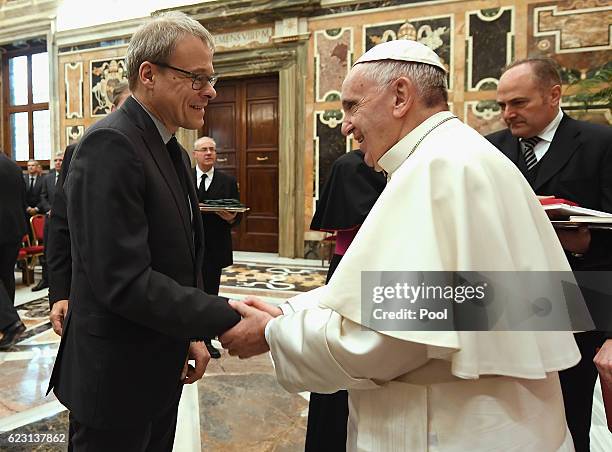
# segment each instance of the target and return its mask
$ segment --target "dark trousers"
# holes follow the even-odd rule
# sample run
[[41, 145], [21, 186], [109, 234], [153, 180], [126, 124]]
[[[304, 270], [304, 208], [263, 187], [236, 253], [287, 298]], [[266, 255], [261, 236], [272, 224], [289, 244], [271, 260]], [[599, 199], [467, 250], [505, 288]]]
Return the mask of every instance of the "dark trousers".
[[20, 319], [16, 309], [14, 306], [15, 284], [14, 270], [20, 245], [20, 240], [15, 243], [6, 243], [0, 244], [0, 330], [4, 329]]
[[204, 292], [211, 295], [218, 295], [219, 291], [222, 269], [217, 266], [213, 264], [207, 264], [205, 260], [203, 265], [203, 269], [202, 273], [204, 288]]
[[177, 420], [178, 405], [181, 392], [179, 391], [176, 401], [163, 411], [152, 421], [141, 426], [117, 430], [107, 430], [91, 428], [81, 423], [70, 413], [69, 438], [69, 452], [172, 452]]
[[[332, 394], [325, 394], [311, 393], [310, 397], [309, 408], [305, 446], [305, 451], [310, 452], [338, 452], [346, 450], [347, 430], [347, 426], [349, 413], [348, 402], [348, 392], [342, 390]], [[326, 280], [327, 285], [342, 258], [342, 255], [334, 254], [330, 262]]]
[[601, 332], [595, 331], [579, 333], [574, 335], [582, 357], [577, 365], [569, 369], [559, 372], [560, 379], [564, 400], [566, 419], [573, 439], [576, 452], [590, 452], [589, 434], [590, 430], [594, 387], [597, 377], [597, 371], [593, 361], [597, 348], [601, 346], [604, 340]]

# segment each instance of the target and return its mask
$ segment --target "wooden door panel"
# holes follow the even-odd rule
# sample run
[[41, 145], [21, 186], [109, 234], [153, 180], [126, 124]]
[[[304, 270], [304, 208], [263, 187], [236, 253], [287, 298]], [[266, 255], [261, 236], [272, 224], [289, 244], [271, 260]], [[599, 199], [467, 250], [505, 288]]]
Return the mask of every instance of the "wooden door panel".
[[248, 107], [248, 122], [249, 126], [247, 130], [247, 149], [250, 150], [254, 148], [277, 148], [278, 144], [278, 128], [276, 122], [277, 114], [276, 110], [277, 104], [277, 99], [272, 100], [250, 101]]
[[276, 76], [245, 79], [221, 80], [215, 87], [218, 96], [208, 103], [202, 134], [213, 137], [217, 144], [217, 162], [216, 167], [236, 176], [239, 185], [241, 201], [251, 209], [243, 215], [241, 225], [233, 230], [234, 250], [277, 252], [278, 248], [278, 103], [278, 80]]

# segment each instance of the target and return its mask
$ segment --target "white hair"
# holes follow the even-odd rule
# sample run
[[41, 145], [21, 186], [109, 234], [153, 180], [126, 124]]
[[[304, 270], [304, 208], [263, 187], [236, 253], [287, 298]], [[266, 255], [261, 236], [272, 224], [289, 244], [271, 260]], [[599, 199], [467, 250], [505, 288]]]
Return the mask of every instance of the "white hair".
[[194, 142], [194, 148], [197, 148], [200, 143], [205, 140], [209, 140], [212, 141], [216, 149], [216, 141], [211, 137], [205, 136], [203, 136], [199, 138]]
[[362, 67], [362, 74], [378, 84], [381, 89], [388, 84], [401, 77], [406, 77], [412, 81], [422, 102], [428, 107], [432, 107], [442, 103], [447, 103], [448, 101], [446, 74], [442, 69], [428, 64], [412, 62], [394, 61], [379, 61], [363, 63], [358, 64]]

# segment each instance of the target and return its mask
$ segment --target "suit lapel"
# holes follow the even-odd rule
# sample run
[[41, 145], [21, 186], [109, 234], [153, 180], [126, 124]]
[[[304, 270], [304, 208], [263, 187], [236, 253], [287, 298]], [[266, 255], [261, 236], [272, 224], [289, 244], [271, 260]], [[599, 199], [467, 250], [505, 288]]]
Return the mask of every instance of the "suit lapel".
[[581, 144], [579, 140], [580, 131], [573, 126], [573, 120], [567, 116], [564, 115], [551, 143], [549, 149], [540, 161], [537, 176], [533, 186], [535, 192], [539, 189], [549, 180], [562, 169], [570, 158], [579, 148]]
[[[127, 98], [122, 107], [137, 126], [142, 130], [145, 143], [151, 155], [170, 190], [174, 199], [175, 205], [178, 210], [186, 237], [189, 244], [192, 257], [195, 261], [195, 253], [193, 242], [191, 216], [187, 209], [187, 205], [184, 199], [183, 189], [181, 187], [168, 151], [155, 125], [147, 113], [140, 105], [137, 101], [130, 97]], [[187, 167], [184, 174], [188, 177]]]

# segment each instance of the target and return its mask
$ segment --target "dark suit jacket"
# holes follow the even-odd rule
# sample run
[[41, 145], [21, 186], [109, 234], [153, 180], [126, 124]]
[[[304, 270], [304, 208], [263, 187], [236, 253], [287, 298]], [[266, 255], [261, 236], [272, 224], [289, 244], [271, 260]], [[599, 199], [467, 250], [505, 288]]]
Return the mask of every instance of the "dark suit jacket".
[[50, 308], [57, 300], [69, 299], [72, 266], [70, 244], [65, 194], [63, 187], [64, 183], [76, 144], [71, 144], [66, 147], [52, 205], [51, 214], [48, 220], [48, 232], [47, 243], [45, 248], [49, 283], [49, 296]]
[[[136, 426], [148, 422], [161, 410], [175, 403], [181, 386], [179, 379], [187, 354], [190, 339], [217, 336], [238, 322], [240, 317], [223, 298], [205, 294], [201, 289], [201, 267], [203, 255], [203, 232], [196, 202], [197, 197], [192, 184], [186, 184], [191, 202], [188, 206], [170, 155], [150, 117], [133, 98], [128, 98], [121, 108], [97, 123], [88, 130], [75, 149], [64, 186], [71, 239], [72, 269], [69, 310], [64, 325], [64, 331], [50, 383], [57, 397], [81, 423], [100, 429]], [[184, 178], [189, 179], [188, 156], [182, 152]]]
[[24, 174], [23, 177], [26, 189], [26, 201], [27, 207], [37, 207], [42, 214], [41, 195], [44, 175], [38, 176], [35, 181], [34, 186], [30, 190], [30, 174]]
[[20, 242], [27, 230], [27, 224], [25, 216], [26, 200], [26, 191], [24, 181], [21, 170], [17, 164], [0, 151], [0, 244], [14, 244]]
[[[604, 126], [576, 120], [564, 115], [547, 152], [538, 164], [537, 177], [529, 182], [537, 195], [553, 195], [576, 202], [583, 207], [612, 212], [612, 127]], [[583, 257], [578, 258], [566, 252], [569, 263], [574, 271], [599, 270], [612, 270], [612, 232], [591, 230], [592, 239], [589, 250]], [[520, 143], [507, 129], [489, 135], [485, 137], [525, 172], [525, 168], [520, 157]], [[607, 315], [611, 318], [601, 325], [599, 329], [612, 330], [605, 325], [612, 326], [612, 316]], [[600, 315], [594, 315], [592, 309], [593, 320], [597, 323], [602, 320]], [[587, 304], [592, 303], [585, 292]]]
[[41, 196], [40, 203], [41, 210], [40, 213], [46, 213], [51, 209], [54, 199], [56, 191], [56, 170], [54, 169], [49, 171], [49, 173], [44, 176], [42, 180]]
[[[202, 219], [206, 236], [205, 245], [205, 256], [206, 264], [219, 268], [223, 268], [233, 264], [232, 247], [231, 228], [239, 224], [242, 214], [238, 214], [235, 221], [231, 224], [224, 220], [214, 213], [207, 212], [202, 214]], [[208, 190], [204, 193], [203, 197], [199, 192], [199, 202], [211, 199], [239, 199], [239, 193], [237, 183], [234, 177], [215, 168], [213, 178]], [[196, 168], [194, 168], [192, 173], [197, 186]]]

